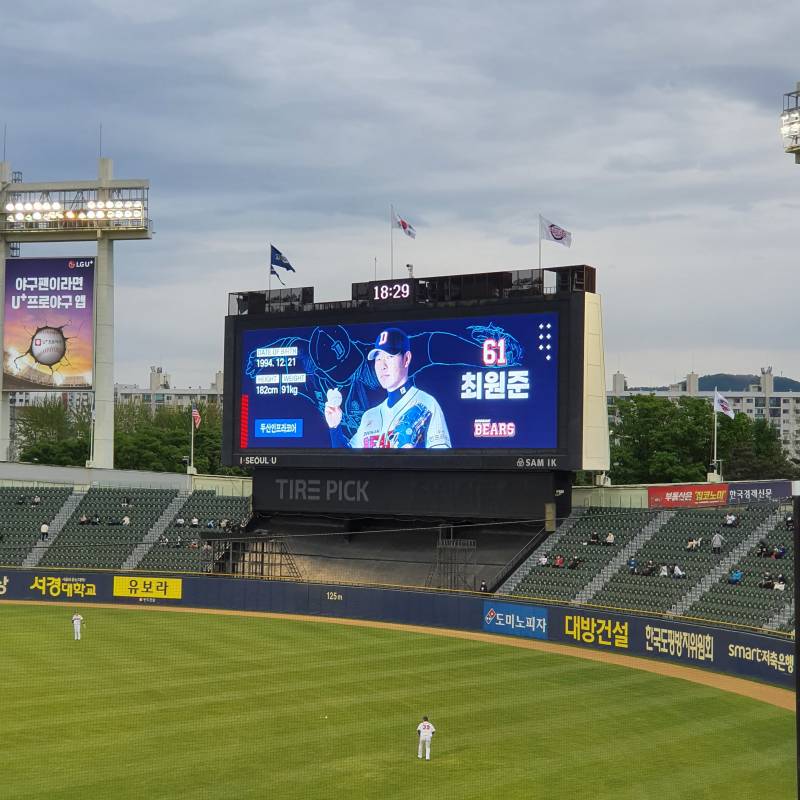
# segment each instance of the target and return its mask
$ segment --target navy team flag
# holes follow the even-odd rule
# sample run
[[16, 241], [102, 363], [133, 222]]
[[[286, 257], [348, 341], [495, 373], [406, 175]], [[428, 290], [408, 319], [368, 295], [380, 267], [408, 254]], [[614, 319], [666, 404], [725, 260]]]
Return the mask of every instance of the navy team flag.
[[294, 272], [296, 271], [285, 256], [275, 246], [271, 244], [271, 257], [270, 261], [271, 265], [271, 274], [278, 275], [274, 270], [276, 267], [289, 271]]
[[274, 264], [271, 264], [270, 269], [270, 275], [276, 277], [283, 287], [287, 285], [285, 284], [276, 270]]

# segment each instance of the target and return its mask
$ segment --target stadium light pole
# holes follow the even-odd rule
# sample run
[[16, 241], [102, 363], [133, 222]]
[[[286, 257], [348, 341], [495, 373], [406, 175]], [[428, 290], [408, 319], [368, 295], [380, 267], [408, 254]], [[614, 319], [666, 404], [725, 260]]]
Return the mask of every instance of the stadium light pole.
[[780, 119], [780, 130], [785, 153], [794, 155], [795, 163], [800, 164], [800, 82], [798, 80], [795, 91], [784, 94], [783, 109]]
[[[114, 469], [114, 241], [119, 240], [152, 238], [149, 214], [149, 181], [138, 179], [114, 180], [112, 159], [100, 157], [97, 180], [41, 183], [12, 182], [11, 164], [6, 161], [0, 162], [0, 329], [2, 329], [5, 304], [6, 258], [9, 254], [8, 242], [30, 243], [88, 241], [96, 241], [93, 314], [93, 363], [92, 378], [94, 419], [91, 450], [92, 456], [86, 467]], [[3, 370], [0, 368], [0, 461], [9, 460], [10, 408], [8, 391], [3, 391]]]

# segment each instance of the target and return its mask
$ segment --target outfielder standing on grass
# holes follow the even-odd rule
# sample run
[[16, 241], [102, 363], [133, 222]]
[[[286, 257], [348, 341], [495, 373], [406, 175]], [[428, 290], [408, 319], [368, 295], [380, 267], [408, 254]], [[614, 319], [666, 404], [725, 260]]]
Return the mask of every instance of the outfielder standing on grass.
[[77, 611], [72, 615], [72, 620], [74, 636], [74, 640], [81, 640], [81, 629], [83, 622], [83, 618]]
[[423, 752], [423, 745], [425, 750], [425, 756], [426, 760], [430, 760], [430, 749], [432, 737], [436, 730], [432, 723], [430, 723], [427, 716], [423, 716], [422, 721], [417, 728], [417, 732], [419, 740], [418, 745], [418, 758], [421, 759]]
[[416, 387], [408, 374], [412, 356], [408, 334], [397, 328], [389, 328], [381, 331], [367, 359], [374, 362], [376, 377], [381, 386], [387, 393], [387, 398], [377, 406], [364, 411], [356, 433], [350, 439], [342, 430], [342, 395], [338, 389], [328, 390], [324, 415], [330, 430], [332, 447], [337, 448], [371, 449], [376, 448], [415, 448], [442, 449], [451, 447], [451, 441], [442, 409], [434, 397]]

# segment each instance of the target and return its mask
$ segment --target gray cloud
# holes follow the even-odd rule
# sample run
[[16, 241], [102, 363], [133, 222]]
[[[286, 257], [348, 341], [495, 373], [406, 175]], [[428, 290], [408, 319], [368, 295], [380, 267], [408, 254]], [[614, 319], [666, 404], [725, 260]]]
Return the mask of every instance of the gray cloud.
[[666, 382], [676, 369], [756, 371], [762, 360], [800, 378], [796, 317], [790, 291], [796, 270], [797, 169], [781, 151], [777, 125], [781, 94], [794, 86], [799, 9], [783, 2], [741, 7], [713, 0], [662, 5], [586, 0], [570, 4], [446, 2], [212, 3], [101, 0], [73, 8], [48, 0], [5, 16], [0, 39], [9, 72], [0, 119], [9, 123], [9, 159], [29, 179], [61, 180], [95, 174], [101, 121], [104, 153], [114, 158], [117, 176], [149, 177], [157, 236], [150, 242], [117, 246], [117, 371], [120, 381], [145, 381], [148, 365], [160, 359], [179, 385], [210, 381], [221, 360], [225, 292], [266, 285], [266, 244], [272, 239], [291, 255], [301, 283], [316, 285], [321, 298], [348, 297], [350, 281], [370, 279], [375, 256], [384, 275], [388, 267], [387, 209], [391, 201], [416, 224], [418, 240], [397, 243], [396, 264], [413, 260], [420, 275], [537, 264], [535, 216], [539, 211], [575, 232], [572, 251], [545, 247], [546, 262], [596, 264], [604, 303], [609, 372], [620, 366], [638, 383]]

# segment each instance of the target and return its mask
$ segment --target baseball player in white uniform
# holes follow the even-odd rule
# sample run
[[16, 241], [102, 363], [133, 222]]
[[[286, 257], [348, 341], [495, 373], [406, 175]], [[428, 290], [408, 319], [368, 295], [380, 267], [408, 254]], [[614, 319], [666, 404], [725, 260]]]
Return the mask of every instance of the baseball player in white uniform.
[[77, 612], [75, 612], [72, 617], [73, 630], [74, 634], [74, 640], [81, 640], [81, 628], [83, 621], [83, 617]]
[[341, 429], [342, 413], [342, 395], [338, 389], [329, 389], [324, 414], [331, 431], [332, 447], [347, 447], [357, 449], [389, 448], [411, 448], [444, 449], [452, 447], [443, 411], [434, 397], [414, 386], [408, 375], [412, 355], [408, 336], [401, 329], [389, 328], [380, 333], [373, 348], [368, 355], [368, 360], [375, 362], [375, 372], [379, 383], [387, 392], [387, 398], [379, 405], [366, 410], [363, 414], [356, 433], [348, 439]]
[[425, 756], [426, 760], [430, 760], [430, 749], [432, 737], [436, 730], [432, 723], [429, 721], [427, 716], [423, 716], [422, 721], [417, 728], [418, 740], [418, 758], [421, 759], [423, 754], [423, 745], [425, 750]]

